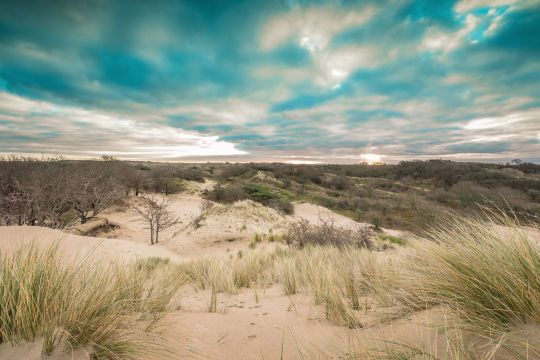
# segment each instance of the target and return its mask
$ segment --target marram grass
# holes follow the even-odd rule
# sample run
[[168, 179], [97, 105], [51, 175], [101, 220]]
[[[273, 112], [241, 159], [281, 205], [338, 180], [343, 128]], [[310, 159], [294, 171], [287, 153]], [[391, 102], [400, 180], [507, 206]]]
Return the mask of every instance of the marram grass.
[[466, 218], [457, 218], [444, 222], [430, 232], [430, 236], [437, 242], [424, 242], [417, 248], [417, 266], [412, 270], [410, 281], [419, 280], [419, 290], [423, 302], [441, 303], [450, 306], [459, 316], [478, 328], [486, 330], [496, 328], [500, 329], [524, 323], [540, 323], [540, 246], [529, 238], [526, 232], [517, 226], [507, 216], [490, 214], [497, 219], [482, 220]]
[[111, 264], [69, 260], [60, 253], [57, 245], [41, 248], [34, 245], [19, 248], [12, 252], [0, 254], [0, 340], [15, 345], [23, 341], [30, 342], [43, 337], [43, 354], [50, 354], [57, 345], [67, 342], [72, 348], [81, 347], [89, 348], [95, 358], [124, 359], [146, 359], [166, 355], [169, 351], [145, 330], [162, 315], [171, 299], [183, 282], [177, 275], [170, 273], [170, 269], [152, 278], [146, 268], [141, 268], [135, 264]]

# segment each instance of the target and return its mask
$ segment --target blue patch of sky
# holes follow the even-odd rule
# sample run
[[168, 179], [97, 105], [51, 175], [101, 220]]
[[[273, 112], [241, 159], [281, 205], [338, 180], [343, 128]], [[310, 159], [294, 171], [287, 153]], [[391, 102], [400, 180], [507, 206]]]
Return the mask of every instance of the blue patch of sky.
[[488, 143], [469, 143], [457, 145], [453, 145], [446, 147], [450, 152], [461, 153], [497, 153], [507, 151], [511, 149], [511, 143], [507, 142], [492, 142]]
[[167, 122], [166, 120], [167, 125], [172, 126], [170, 127], [182, 128], [193, 123], [194, 121], [192, 118], [186, 115], [171, 115], [167, 117]]
[[60, 133], [56, 131], [48, 131], [50, 132], [45, 132], [39, 133], [39, 135], [48, 138], [52, 138], [59, 137], [60, 135]]

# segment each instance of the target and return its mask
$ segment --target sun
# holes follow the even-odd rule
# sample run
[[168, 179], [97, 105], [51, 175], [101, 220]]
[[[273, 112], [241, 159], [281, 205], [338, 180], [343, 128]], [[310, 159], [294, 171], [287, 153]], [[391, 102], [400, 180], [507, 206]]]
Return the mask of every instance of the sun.
[[370, 165], [372, 165], [376, 163], [380, 163], [382, 158], [380, 155], [374, 154], [361, 154], [361, 156], [360, 156], [363, 162], [367, 162]]

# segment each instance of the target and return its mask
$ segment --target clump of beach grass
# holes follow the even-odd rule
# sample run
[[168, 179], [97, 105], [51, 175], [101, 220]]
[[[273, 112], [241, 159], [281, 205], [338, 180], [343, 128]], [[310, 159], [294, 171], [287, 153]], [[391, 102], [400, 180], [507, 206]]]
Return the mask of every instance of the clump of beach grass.
[[157, 279], [151, 278], [148, 272], [135, 264], [113, 263], [99, 263], [86, 261], [70, 260], [59, 251], [57, 245], [41, 248], [33, 244], [0, 254], [0, 341], [16, 345], [23, 341], [30, 342], [43, 337], [42, 354], [50, 354], [57, 345], [67, 342], [72, 348], [83, 347], [90, 349], [94, 358], [125, 359], [147, 359], [168, 353], [167, 347], [154, 338], [150, 339], [147, 329], [158, 320], [182, 283], [178, 275], [165, 272]]
[[[447, 350], [452, 358], [465, 359], [487, 359], [502, 351], [507, 355], [515, 358], [540, 356], [540, 344], [531, 344], [524, 336], [512, 334], [515, 328], [530, 325], [540, 330], [540, 247], [514, 219], [501, 212], [486, 210], [481, 217], [454, 217], [441, 221], [426, 233], [430, 241], [415, 242], [415, 254], [397, 276], [389, 290], [393, 299], [412, 311], [424, 310], [434, 306], [442, 307], [458, 326], [454, 326]], [[389, 358], [401, 358], [399, 354], [406, 353], [415, 358], [438, 358], [429, 350], [402, 346], [398, 353], [385, 352]], [[448, 328], [442, 332], [449, 335]]]
[[426, 303], [447, 305], [462, 318], [479, 329], [489, 331], [531, 322], [540, 324], [540, 249], [515, 222], [504, 214], [487, 213], [487, 219], [469, 218], [454, 218], [441, 223], [429, 232], [432, 242], [423, 242], [417, 246], [415, 264], [408, 275], [408, 281], [417, 280], [415, 286], [421, 306]]

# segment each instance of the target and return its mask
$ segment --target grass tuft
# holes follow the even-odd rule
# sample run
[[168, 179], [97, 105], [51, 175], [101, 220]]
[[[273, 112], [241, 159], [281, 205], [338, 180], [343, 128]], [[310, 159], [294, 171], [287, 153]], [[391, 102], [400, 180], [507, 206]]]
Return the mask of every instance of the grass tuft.
[[147, 359], [167, 352], [166, 347], [148, 339], [145, 329], [160, 318], [174, 295], [183, 282], [177, 275], [166, 271], [156, 278], [150, 277], [146, 267], [135, 264], [98, 263], [85, 261], [68, 260], [58, 250], [58, 245], [41, 248], [35, 245], [22, 246], [12, 252], [0, 254], [0, 340], [15, 345], [23, 341], [30, 342], [43, 337], [43, 354], [50, 354], [59, 343], [67, 342], [72, 348], [85, 347], [93, 348], [94, 358], [126, 359]]

